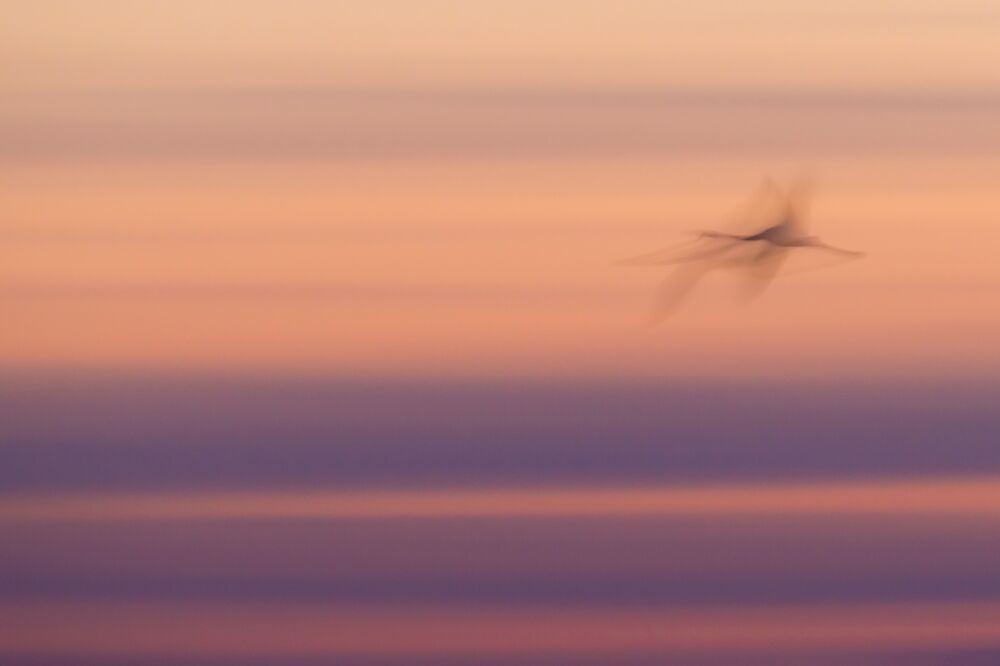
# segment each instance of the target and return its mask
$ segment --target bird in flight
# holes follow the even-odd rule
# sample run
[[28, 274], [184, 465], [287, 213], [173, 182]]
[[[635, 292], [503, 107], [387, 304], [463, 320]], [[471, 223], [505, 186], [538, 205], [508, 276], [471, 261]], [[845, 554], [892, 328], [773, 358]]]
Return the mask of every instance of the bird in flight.
[[819, 250], [846, 258], [862, 257], [864, 253], [832, 246], [824, 242], [817, 236], [807, 234], [804, 225], [805, 186], [800, 184], [788, 192], [783, 192], [768, 179], [762, 187], [750, 216], [758, 219], [756, 229], [745, 233], [731, 233], [713, 230], [698, 231], [694, 243], [680, 248], [670, 248], [625, 259], [616, 263], [627, 266], [677, 265], [674, 270], [659, 288], [649, 323], [657, 323], [671, 314], [703, 276], [711, 270], [723, 268], [743, 270], [747, 273], [743, 295], [750, 299], [763, 292], [780, 270], [792, 251], [803, 249]]

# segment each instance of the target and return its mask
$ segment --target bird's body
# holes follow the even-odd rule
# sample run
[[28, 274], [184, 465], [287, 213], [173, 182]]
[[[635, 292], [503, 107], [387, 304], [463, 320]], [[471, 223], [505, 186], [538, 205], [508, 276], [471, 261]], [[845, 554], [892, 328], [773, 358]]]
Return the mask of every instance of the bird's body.
[[757, 241], [763, 241], [779, 247], [790, 248], [815, 247], [847, 254], [861, 256], [863, 253], [837, 248], [822, 242], [818, 236], [814, 236], [801, 234], [791, 222], [785, 221], [753, 234], [745, 235], [731, 234], [714, 231], [705, 231], [700, 234], [702, 238], [717, 238], [748, 242]]
[[797, 233], [790, 221], [786, 220], [778, 224], [774, 225], [754, 234], [742, 237], [742, 240], [749, 241], [762, 240], [779, 246], [792, 247], [801, 246], [809, 244], [809, 237], [803, 236]]

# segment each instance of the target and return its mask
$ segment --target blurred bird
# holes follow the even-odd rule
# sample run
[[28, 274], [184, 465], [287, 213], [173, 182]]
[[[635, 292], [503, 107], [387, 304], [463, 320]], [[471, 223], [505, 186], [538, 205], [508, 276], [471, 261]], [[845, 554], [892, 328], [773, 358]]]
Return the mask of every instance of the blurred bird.
[[693, 245], [662, 250], [619, 261], [618, 265], [637, 266], [678, 265], [659, 288], [650, 319], [652, 325], [669, 316], [707, 271], [722, 268], [746, 269], [748, 278], [742, 295], [750, 299], [762, 293], [779, 271], [793, 249], [816, 249], [846, 257], [862, 257], [864, 253], [836, 247], [823, 242], [818, 236], [806, 234], [803, 222], [806, 187], [801, 183], [787, 193], [783, 193], [770, 180], [766, 180], [748, 217], [758, 217], [757, 231], [742, 234], [709, 230], [699, 231]]

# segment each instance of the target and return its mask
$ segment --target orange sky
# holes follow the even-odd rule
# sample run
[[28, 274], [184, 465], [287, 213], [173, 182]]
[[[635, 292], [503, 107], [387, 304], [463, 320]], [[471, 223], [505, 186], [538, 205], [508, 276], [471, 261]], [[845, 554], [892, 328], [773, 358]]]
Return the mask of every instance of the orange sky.
[[706, 281], [690, 306], [657, 330], [639, 326], [647, 301], [666, 270], [614, 268], [612, 260], [684, 240], [688, 229], [713, 227], [745, 199], [758, 175], [746, 161], [640, 162], [547, 161], [540, 163], [449, 162], [425, 167], [394, 163], [360, 166], [279, 164], [101, 166], [83, 171], [59, 163], [7, 168], [3, 256], [5, 326], [0, 334], [0, 362], [9, 366], [334, 372], [355, 376], [654, 376], [787, 375], [992, 376], [999, 365], [995, 346], [975, 344], [1000, 332], [1000, 315], [992, 305], [1000, 279], [991, 250], [999, 239], [988, 178], [990, 159], [831, 160], [812, 212], [815, 230], [831, 242], [868, 251], [866, 260], [815, 271], [805, 258], [752, 305], [730, 307], [726, 276]]
[[[612, 11], [599, 2], [376, 2], [356, 4], [252, 0], [233, 7], [189, 1], [76, 3], [45, 0], [7, 8], [0, 133], [4, 138], [0, 257], [5, 326], [0, 334], [0, 364], [10, 366], [321, 372], [355, 376], [700, 376], [787, 375], [994, 376], [1000, 366], [994, 346], [974, 344], [998, 333], [995, 178], [1000, 130], [995, 115], [1000, 12], [987, 1], [851, 3], [823, 6], [776, 0], [731, 4], [625, 2]], [[611, 260], [682, 240], [687, 230], [714, 226], [746, 198], [765, 173], [786, 180], [806, 172], [820, 184], [813, 212], [816, 232], [833, 243], [870, 252], [865, 261], [779, 280], [760, 301], [746, 308], [728, 308], [725, 283], [709, 281], [689, 309], [657, 331], [636, 326], [662, 271], [612, 269]]]

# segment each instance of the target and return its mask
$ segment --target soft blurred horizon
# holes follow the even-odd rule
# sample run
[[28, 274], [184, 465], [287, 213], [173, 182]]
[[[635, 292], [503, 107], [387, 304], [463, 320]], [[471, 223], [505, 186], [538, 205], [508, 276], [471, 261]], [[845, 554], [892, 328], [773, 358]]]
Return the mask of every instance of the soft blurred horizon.
[[[336, 664], [995, 663], [1000, 653], [1000, 590], [994, 564], [1000, 524], [1000, 365], [997, 248], [1000, 244], [1000, 7], [987, 0], [666, 2], [383, 0], [364, 1], [12, 0], [3, 6], [0, 129], [0, 657], [3, 664]], [[866, 252], [865, 259], [823, 263], [798, 250], [757, 299], [739, 303], [733, 274], [709, 274], [659, 327], [642, 324], [669, 266], [621, 268], [615, 262], [739, 223], [763, 180], [813, 183], [807, 229], [832, 245]]]

